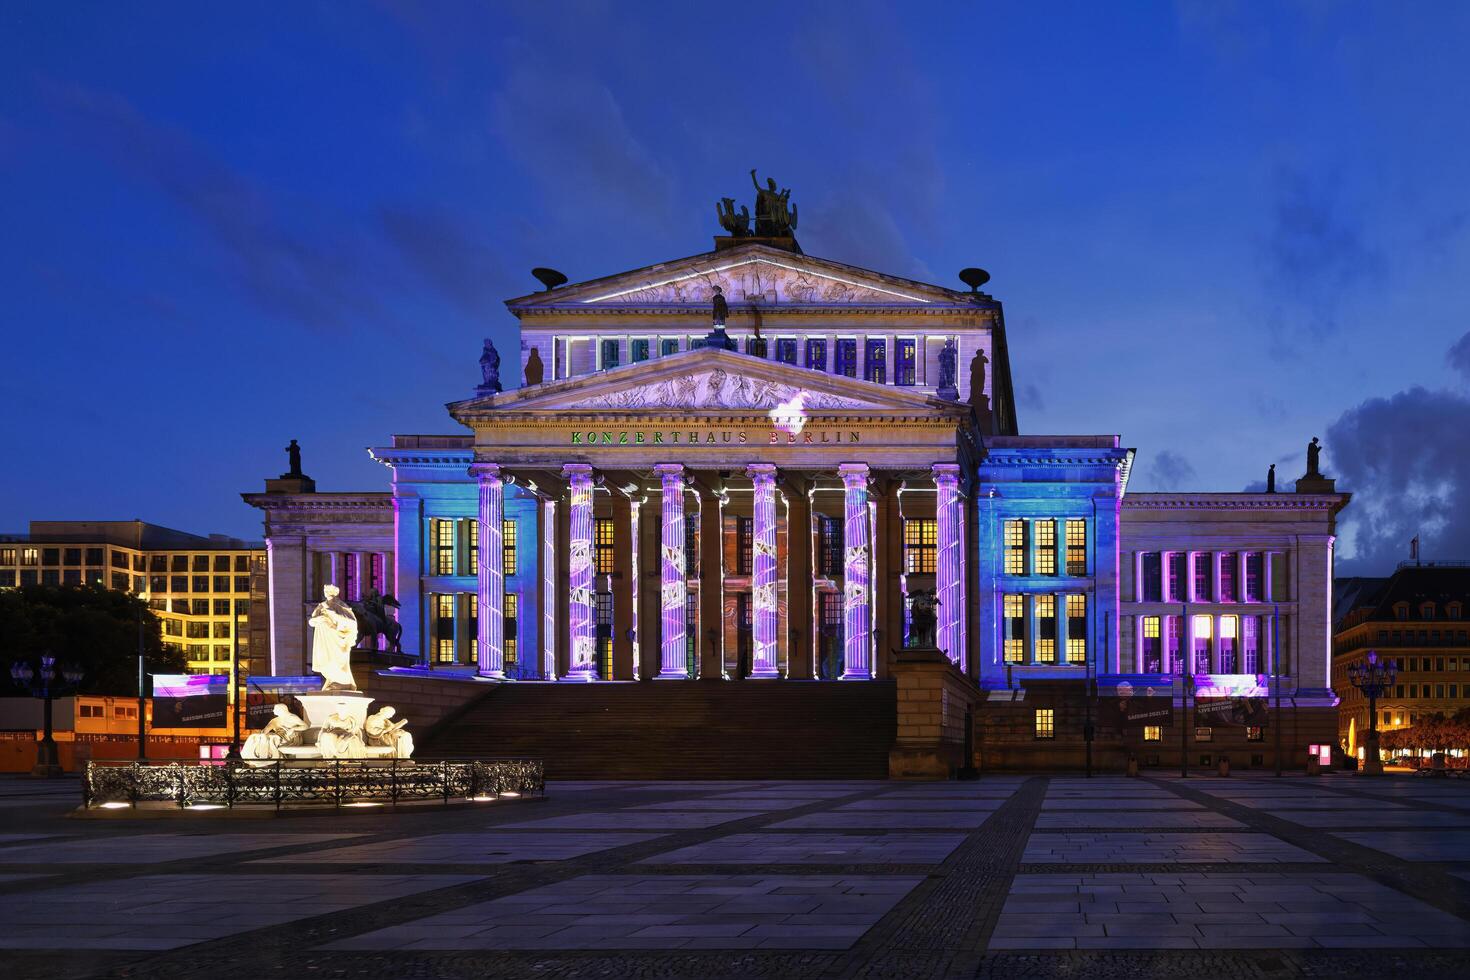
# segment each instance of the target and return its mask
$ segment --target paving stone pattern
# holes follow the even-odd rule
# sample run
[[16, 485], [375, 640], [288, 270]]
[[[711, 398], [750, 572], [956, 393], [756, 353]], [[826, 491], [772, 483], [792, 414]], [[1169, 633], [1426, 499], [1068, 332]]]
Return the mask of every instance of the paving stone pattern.
[[59, 821], [69, 799], [55, 787], [17, 781], [0, 784], [0, 948], [17, 977], [418, 977], [655, 978], [1152, 976], [1156, 977], [1411, 976], [1415, 979], [1470, 976], [1470, 783], [1398, 776], [1143, 778], [1004, 775], [969, 783], [583, 782], [552, 785], [547, 798], [440, 811], [333, 813], [279, 820]]

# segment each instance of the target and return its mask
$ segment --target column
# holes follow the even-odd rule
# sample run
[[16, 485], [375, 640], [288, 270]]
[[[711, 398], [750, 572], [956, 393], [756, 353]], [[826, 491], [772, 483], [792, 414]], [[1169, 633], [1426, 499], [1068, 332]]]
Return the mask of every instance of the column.
[[478, 479], [479, 499], [478, 504], [479, 538], [477, 569], [478, 603], [477, 631], [479, 675], [496, 679], [504, 679], [504, 589], [503, 556], [504, 485], [500, 467], [493, 463], [476, 463], [469, 468], [470, 475]]
[[614, 524], [614, 548], [616, 571], [611, 580], [611, 590], [613, 598], [613, 676], [605, 679], [631, 680], [637, 676], [633, 659], [634, 585], [636, 578], [635, 522], [633, 501], [623, 493], [613, 493], [612, 498], [612, 512]]
[[594, 603], [593, 520], [593, 498], [592, 467], [588, 464], [566, 464], [561, 471], [569, 485], [569, 538], [568, 557], [570, 662], [569, 677], [589, 681], [597, 679]]
[[699, 551], [699, 624], [703, 633], [697, 637], [699, 677], [704, 680], [716, 681], [724, 678], [723, 599], [724, 582], [722, 524], [724, 497], [720, 490], [705, 490], [700, 494], [698, 547]]
[[870, 557], [868, 491], [869, 467], [861, 463], [840, 464], [838, 472], [844, 483], [845, 522], [844, 593], [844, 680], [869, 679], [873, 676], [871, 655]]
[[936, 594], [938, 601], [935, 644], [957, 665], [962, 664], [962, 649], [960, 635], [960, 617], [962, 598], [961, 575], [961, 500], [958, 489], [959, 465], [951, 463], [940, 463], [931, 467], [937, 491], [936, 510], [937, 536]]
[[753, 646], [751, 678], [774, 678], [778, 676], [777, 653], [778, 634], [775, 464], [761, 463], [748, 466], [745, 473], [753, 480], [754, 490], [752, 537], [752, 632]]
[[661, 479], [662, 499], [660, 622], [660, 668], [655, 679], [686, 679], [687, 583], [687, 561], [685, 553], [684, 470], [682, 464], [658, 464], [653, 471]]
[[1261, 551], [1261, 562], [1262, 568], [1260, 601], [1270, 602], [1274, 599], [1272, 567], [1273, 563], [1273, 553], [1268, 551]]
[[786, 569], [788, 638], [787, 678], [811, 680], [814, 671], [815, 653], [812, 607], [813, 578], [812, 567], [812, 526], [811, 503], [805, 481], [794, 478], [788, 473], [784, 482], [783, 493], [786, 505], [787, 549]]
[[660, 671], [661, 653], [659, 645], [660, 605], [661, 524], [658, 499], [651, 493], [644, 493], [637, 503], [638, 512], [637, 613], [638, 678], [642, 680], [655, 678]]
[[539, 527], [542, 551], [542, 572], [543, 578], [540, 607], [541, 612], [542, 668], [540, 674], [547, 680], [557, 680], [557, 648], [559, 632], [558, 615], [559, 606], [558, 599], [559, 582], [557, 560], [558, 501], [546, 499], [539, 503]]

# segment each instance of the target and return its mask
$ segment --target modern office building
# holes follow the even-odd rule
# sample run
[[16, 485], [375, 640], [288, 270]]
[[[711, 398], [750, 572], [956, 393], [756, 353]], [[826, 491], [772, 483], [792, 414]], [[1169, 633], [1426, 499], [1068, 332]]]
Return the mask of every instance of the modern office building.
[[481, 384], [451, 382], [448, 432], [396, 435], [369, 452], [388, 469], [390, 489], [328, 494], [294, 471], [243, 497], [264, 512], [271, 571], [273, 672], [300, 673], [310, 648], [306, 616], [325, 583], [395, 594], [404, 650], [426, 665], [465, 665], [491, 681], [858, 683], [895, 681], [897, 742], [930, 737], [908, 721], [902, 678], [910, 649], [933, 641], [957, 681], [935, 697], [947, 746], [987, 766], [1080, 766], [1088, 720], [1121, 697], [1151, 697], [1179, 705], [1155, 726], [1097, 721], [1114, 764], [1130, 753], [1161, 765], [1212, 765], [1216, 754], [1234, 751], [1239, 765], [1265, 764], [1272, 747], [1255, 725], [1206, 723], [1198, 699], [1259, 701], [1270, 678], [1294, 705], [1290, 764], [1302, 766], [1307, 744], [1331, 741], [1338, 726], [1328, 673], [1335, 517], [1348, 500], [1310, 463], [1291, 493], [1130, 493], [1131, 450], [1117, 434], [1026, 434], [1016, 418], [1005, 315], [977, 269], [963, 273], [969, 289], [949, 289], [804, 254], [792, 237], [720, 236], [713, 251], [578, 283], [537, 270], [553, 287], [507, 301], [520, 326], [518, 389], [501, 391], [494, 352], [482, 356]]
[[145, 596], [162, 624], [164, 643], [183, 652], [190, 673], [229, 673], [232, 633], [238, 615], [242, 671], [248, 671], [251, 653], [268, 649], [270, 611], [266, 586], [266, 554], [263, 545], [219, 535], [200, 536], [136, 520], [128, 521], [32, 521], [26, 535], [0, 535], [0, 589], [39, 584], [93, 584]]

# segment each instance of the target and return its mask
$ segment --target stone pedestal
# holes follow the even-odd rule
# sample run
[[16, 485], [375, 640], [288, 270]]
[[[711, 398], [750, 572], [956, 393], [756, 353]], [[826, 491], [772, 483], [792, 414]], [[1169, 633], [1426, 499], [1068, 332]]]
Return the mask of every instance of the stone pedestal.
[[889, 776], [893, 779], [946, 779], [973, 765], [973, 760], [965, 758], [967, 742], [966, 731], [971, 722], [971, 713], [983, 696], [979, 688], [953, 665], [942, 651], [933, 647], [896, 651], [891, 672], [897, 684], [897, 737], [890, 753]]
[[1379, 735], [1377, 731], [1371, 730], [1365, 734], [1364, 749], [1364, 760], [1362, 772], [1366, 775], [1382, 775], [1383, 769], [1380, 752]]

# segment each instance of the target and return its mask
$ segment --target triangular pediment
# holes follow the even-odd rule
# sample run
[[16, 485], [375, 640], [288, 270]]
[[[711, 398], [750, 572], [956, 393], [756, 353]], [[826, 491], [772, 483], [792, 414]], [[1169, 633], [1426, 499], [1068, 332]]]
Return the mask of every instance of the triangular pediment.
[[718, 285], [730, 306], [793, 306], [814, 308], [852, 306], [966, 307], [989, 301], [988, 296], [940, 287], [759, 244], [752, 244], [686, 258], [509, 300], [506, 305], [518, 315], [542, 309], [656, 307], [708, 307]]
[[670, 355], [632, 365], [451, 404], [450, 413], [461, 421], [510, 413], [707, 413], [845, 414], [965, 416], [969, 406], [912, 391], [811, 370], [725, 350], [706, 348]]

